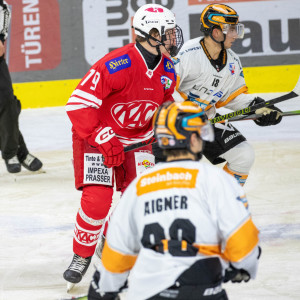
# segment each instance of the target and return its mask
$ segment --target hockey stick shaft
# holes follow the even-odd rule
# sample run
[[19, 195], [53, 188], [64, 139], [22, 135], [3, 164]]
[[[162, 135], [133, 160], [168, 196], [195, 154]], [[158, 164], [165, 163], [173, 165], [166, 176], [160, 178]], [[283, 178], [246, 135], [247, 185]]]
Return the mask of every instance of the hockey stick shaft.
[[[229, 119], [219, 120], [221, 121], [216, 121], [212, 124], [219, 123], [223, 123], [228, 120], [228, 121], [233, 122], [245, 120], [255, 120], [262, 116], [263, 115], [259, 114], [261, 115], [255, 114], [251, 115], [238, 115]], [[154, 139], [156, 138], [153, 138], [148, 141], [144, 142], [140, 142], [135, 144], [130, 145], [124, 148], [124, 151], [125, 153], [142, 147], [156, 143], [158, 142]], [[285, 117], [286, 116], [291, 116], [300, 115], [300, 110], [296, 110], [296, 111], [283, 112], [282, 111], [281, 116]]]
[[234, 112], [212, 118], [210, 121], [213, 124], [232, 119], [233, 118], [241, 115], [254, 113], [257, 109], [270, 106], [299, 96], [300, 94], [300, 76], [294, 90], [289, 93], [273, 99], [265, 102], [266, 103], [259, 103], [255, 105], [244, 108], [245, 109], [238, 110]]
[[[244, 115], [235, 117], [227, 121], [233, 122], [237, 121], [250, 120], [255, 120], [263, 116], [262, 114], [255, 114], [251, 115]], [[300, 110], [298, 110], [294, 111], [282, 112], [279, 114], [283, 117], [287, 116], [291, 116], [300, 115]], [[223, 123], [227, 120], [223, 120], [225, 121], [217, 122], [218, 123]]]
[[145, 141], [130, 145], [124, 148], [124, 151], [125, 153], [142, 147], [156, 143], [157, 143], [156, 139], [154, 137], [150, 139], [146, 141]]

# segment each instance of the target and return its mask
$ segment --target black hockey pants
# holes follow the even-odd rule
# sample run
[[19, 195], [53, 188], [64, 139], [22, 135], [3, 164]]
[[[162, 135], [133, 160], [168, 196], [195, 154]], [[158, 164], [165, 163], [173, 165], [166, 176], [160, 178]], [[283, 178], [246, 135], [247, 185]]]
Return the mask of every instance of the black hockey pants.
[[9, 159], [16, 155], [22, 160], [27, 156], [28, 150], [25, 143], [22, 135], [19, 129], [19, 125], [18, 121], [19, 115], [21, 111], [21, 105], [19, 100], [14, 96], [13, 92], [12, 83], [8, 68], [4, 57], [0, 57], [0, 148], [2, 155], [2, 159]]
[[173, 286], [166, 289], [146, 300], [169, 300], [173, 299], [178, 300], [228, 300], [226, 292], [222, 288], [222, 268], [220, 262], [218, 258], [205, 258], [197, 261], [188, 269], [179, 276]]

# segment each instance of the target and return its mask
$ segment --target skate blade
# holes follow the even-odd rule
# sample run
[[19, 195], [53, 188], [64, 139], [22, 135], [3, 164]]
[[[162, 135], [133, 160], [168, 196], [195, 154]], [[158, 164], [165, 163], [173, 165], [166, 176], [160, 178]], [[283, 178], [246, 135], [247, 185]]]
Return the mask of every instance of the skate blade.
[[61, 298], [58, 300], [88, 300], [88, 299], [87, 295], [83, 295], [85, 296], [74, 296], [70, 298]]
[[68, 282], [67, 285], [67, 292], [68, 292], [76, 285], [74, 283]]

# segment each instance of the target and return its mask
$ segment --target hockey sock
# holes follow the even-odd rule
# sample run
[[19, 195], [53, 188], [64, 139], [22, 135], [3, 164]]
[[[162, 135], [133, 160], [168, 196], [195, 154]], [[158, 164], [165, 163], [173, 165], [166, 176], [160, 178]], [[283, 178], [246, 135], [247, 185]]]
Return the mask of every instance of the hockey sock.
[[73, 252], [83, 257], [88, 257], [93, 255], [95, 250], [101, 229], [110, 208], [112, 200], [113, 189], [111, 188], [100, 186], [87, 186], [83, 188], [83, 192], [81, 200], [81, 207], [77, 214], [75, 228], [74, 232], [73, 247]]
[[241, 186], [243, 186], [245, 183], [248, 177], [248, 174], [245, 174], [237, 172], [234, 171], [229, 169], [228, 164], [228, 163], [224, 166], [223, 170], [232, 176], [238, 181]]

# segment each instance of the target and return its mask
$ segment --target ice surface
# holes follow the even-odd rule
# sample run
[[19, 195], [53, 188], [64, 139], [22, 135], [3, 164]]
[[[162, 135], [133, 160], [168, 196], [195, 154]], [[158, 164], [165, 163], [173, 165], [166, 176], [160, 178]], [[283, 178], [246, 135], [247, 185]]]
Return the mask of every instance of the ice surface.
[[[80, 193], [74, 189], [71, 143], [71, 126], [63, 107], [55, 108], [30, 109], [22, 111], [20, 119], [20, 126], [30, 151], [43, 161], [45, 173], [33, 174], [25, 170], [16, 175], [8, 174], [5, 168], [4, 161], [0, 162], [0, 300], [42, 300], [59, 299], [66, 296], [66, 283], [62, 276], [72, 257], [72, 239], [74, 219], [80, 202]], [[247, 284], [228, 284], [224, 285], [231, 300], [250, 299], [260, 300], [271, 299], [283, 300], [290, 299], [300, 299], [300, 137], [300, 116], [285, 117], [279, 125], [265, 128], [258, 127], [251, 121], [234, 122], [255, 148], [256, 160], [245, 187], [254, 220], [261, 232], [262, 255], [257, 279]], [[79, 285], [73, 289], [69, 296], [86, 293], [93, 271], [92, 265], [87, 274]], [[298, 110], [300, 98], [277, 105], [284, 110]], [[95, 258], [92, 263], [98, 263]]]

